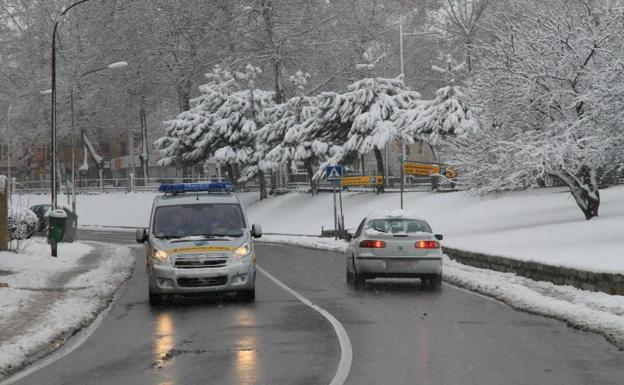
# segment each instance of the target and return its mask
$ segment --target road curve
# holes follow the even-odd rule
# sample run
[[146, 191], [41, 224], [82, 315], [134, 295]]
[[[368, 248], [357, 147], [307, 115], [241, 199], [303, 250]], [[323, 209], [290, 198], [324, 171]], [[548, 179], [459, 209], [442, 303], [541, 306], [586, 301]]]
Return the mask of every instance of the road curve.
[[[344, 277], [344, 261], [342, 255], [281, 245], [258, 244], [258, 263], [274, 277], [333, 316], [345, 329], [353, 348], [353, 361], [345, 384], [421, 384], [479, 384], [550, 384], [621, 384], [624, 377], [624, 354], [598, 336], [569, 328], [561, 322], [516, 311], [495, 301], [449, 286], [438, 292], [422, 290], [418, 281], [371, 281], [360, 291], [347, 286]], [[135, 274], [122, 288], [110, 312], [95, 331], [80, 347], [48, 366], [20, 380], [16, 384], [154, 384], [163, 385], [196, 384], [329, 384], [336, 373], [341, 356], [341, 348], [335, 331], [329, 321], [262, 274], [258, 275], [256, 304], [247, 304], [225, 297], [182, 300], [172, 305], [152, 309], [147, 303], [145, 277], [140, 247], [132, 247], [132, 258], [136, 259]], [[131, 242], [133, 234], [84, 233], [80, 236], [119, 242]]]

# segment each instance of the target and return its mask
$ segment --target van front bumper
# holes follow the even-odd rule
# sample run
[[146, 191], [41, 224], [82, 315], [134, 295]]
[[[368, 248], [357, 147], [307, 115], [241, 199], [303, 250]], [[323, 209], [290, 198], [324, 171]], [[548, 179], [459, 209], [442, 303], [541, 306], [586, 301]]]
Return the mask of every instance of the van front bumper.
[[255, 285], [255, 276], [256, 272], [255, 265], [251, 258], [248, 257], [241, 260], [235, 261], [229, 261], [227, 265], [222, 267], [198, 268], [176, 268], [172, 265], [164, 265], [154, 264], [148, 273], [150, 289], [154, 294], [169, 294], [173, 295], [178, 294], [182, 295], [185, 294], [219, 292], [247, 290], [253, 289]]

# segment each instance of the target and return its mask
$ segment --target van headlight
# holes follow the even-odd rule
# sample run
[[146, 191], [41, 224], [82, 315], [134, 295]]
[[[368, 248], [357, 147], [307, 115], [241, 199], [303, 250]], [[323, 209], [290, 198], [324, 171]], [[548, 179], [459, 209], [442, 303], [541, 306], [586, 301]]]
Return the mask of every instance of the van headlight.
[[234, 250], [233, 251], [233, 256], [239, 258], [243, 258], [249, 256], [251, 253], [251, 247], [249, 243], [244, 243], [244, 244]]
[[170, 263], [170, 257], [168, 253], [162, 250], [153, 249], [152, 258], [156, 264], [165, 264]]

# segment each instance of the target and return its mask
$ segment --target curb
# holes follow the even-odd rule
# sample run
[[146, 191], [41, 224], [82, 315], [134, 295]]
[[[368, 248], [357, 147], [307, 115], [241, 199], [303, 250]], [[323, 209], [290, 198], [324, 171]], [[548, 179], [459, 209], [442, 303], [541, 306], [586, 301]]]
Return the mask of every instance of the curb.
[[624, 295], [624, 275], [620, 274], [601, 273], [597, 273], [580, 270], [558, 266], [549, 265], [528, 261], [522, 261], [509, 258], [464, 251], [458, 249], [443, 247], [444, 253], [454, 260], [463, 264], [486, 269], [502, 272], [509, 272], [538, 281], [546, 281], [558, 285], [567, 285], [575, 287], [579, 289], [605, 293], [613, 295]]

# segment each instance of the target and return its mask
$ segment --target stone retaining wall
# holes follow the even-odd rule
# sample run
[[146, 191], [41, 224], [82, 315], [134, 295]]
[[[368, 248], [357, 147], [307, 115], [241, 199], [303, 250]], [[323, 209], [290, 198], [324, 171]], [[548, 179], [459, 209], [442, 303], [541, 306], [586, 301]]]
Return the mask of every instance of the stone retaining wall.
[[452, 259], [467, 265], [503, 272], [509, 272], [536, 280], [550, 282], [560, 285], [570, 285], [585, 290], [598, 291], [610, 294], [624, 295], [624, 275], [620, 274], [596, 273], [562, 267], [547, 265], [535, 262], [522, 261], [513, 259], [470, 252], [445, 247], [444, 252]]

